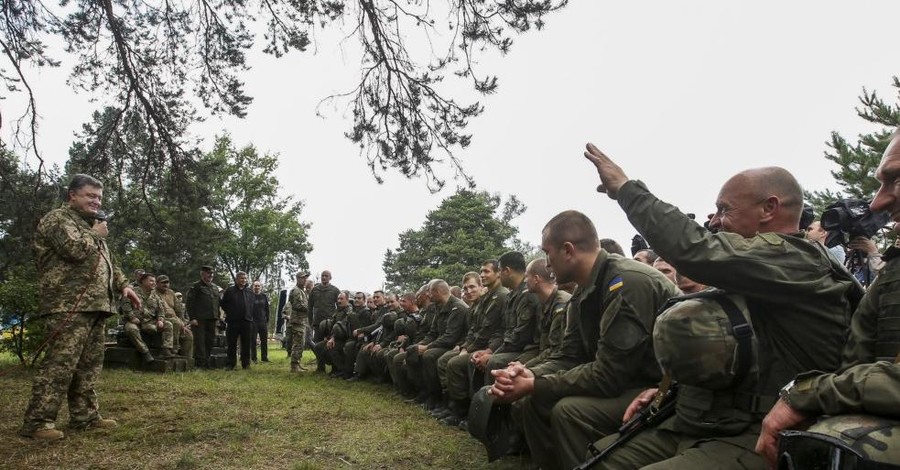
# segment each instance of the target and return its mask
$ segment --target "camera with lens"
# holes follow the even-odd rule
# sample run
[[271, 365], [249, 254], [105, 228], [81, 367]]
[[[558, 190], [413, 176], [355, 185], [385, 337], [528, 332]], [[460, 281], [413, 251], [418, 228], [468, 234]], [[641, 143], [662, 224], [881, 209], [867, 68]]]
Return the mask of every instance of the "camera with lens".
[[869, 201], [854, 199], [841, 199], [828, 206], [823, 213], [821, 219], [821, 226], [827, 233], [825, 244], [829, 248], [839, 245], [845, 246], [854, 238], [859, 236], [870, 238], [886, 225], [890, 219], [890, 215], [886, 212], [872, 212], [869, 208]]

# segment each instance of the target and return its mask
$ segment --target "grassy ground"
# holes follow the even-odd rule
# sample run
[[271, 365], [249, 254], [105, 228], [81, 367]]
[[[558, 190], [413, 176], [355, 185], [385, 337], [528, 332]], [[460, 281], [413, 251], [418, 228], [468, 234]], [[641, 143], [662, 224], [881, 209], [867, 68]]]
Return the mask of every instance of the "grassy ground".
[[[359, 382], [349, 383], [309, 372], [291, 375], [284, 349], [271, 345], [270, 364], [259, 364], [246, 371], [194, 371], [189, 373], [157, 374], [118, 370], [104, 370], [99, 390], [103, 416], [119, 420], [119, 428], [78, 432], [67, 430], [67, 409], [63, 407], [57, 427], [68, 434], [61, 442], [41, 443], [16, 435], [30, 392], [31, 370], [16, 369], [0, 378], [0, 468], [133, 469], [330, 469], [353, 468], [380, 469], [519, 469], [530, 466], [528, 457], [510, 457], [488, 464], [483, 446], [461, 430], [441, 426], [417, 406], [407, 404], [388, 387]], [[0, 373], [16, 366], [11, 357], [0, 356]]]

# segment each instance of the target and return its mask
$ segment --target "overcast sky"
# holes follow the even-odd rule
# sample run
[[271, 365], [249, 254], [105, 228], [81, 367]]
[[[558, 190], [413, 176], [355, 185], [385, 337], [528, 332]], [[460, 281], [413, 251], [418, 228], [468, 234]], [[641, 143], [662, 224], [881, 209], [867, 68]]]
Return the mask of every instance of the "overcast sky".
[[[516, 222], [522, 239], [539, 245], [541, 228], [550, 217], [565, 209], [579, 209], [592, 217], [602, 237], [617, 239], [627, 250], [634, 232], [616, 203], [595, 192], [598, 176], [581, 154], [585, 142], [592, 141], [623, 167], [630, 177], [645, 181], [656, 195], [702, 217], [710, 211], [724, 179], [745, 168], [779, 164], [795, 174], [805, 189], [837, 188], [829, 173], [835, 167], [822, 156], [831, 131], [836, 130], [848, 137], [875, 129], [854, 114], [862, 87], [880, 91], [889, 102], [897, 101], [890, 77], [899, 73], [897, 44], [900, 3], [892, 0], [857, 2], [832, 1], [674, 2], [661, 0], [626, 2], [576, 1], [562, 11], [546, 18], [546, 29], [518, 37], [509, 56], [484, 56], [479, 67], [500, 77], [499, 92], [485, 99], [468, 92], [459, 100], [481, 99], [487, 110], [471, 122], [472, 145], [458, 155], [481, 189], [503, 195], [516, 194], [529, 208]], [[427, 213], [455, 191], [451, 181], [442, 193], [431, 195], [423, 182], [389, 174], [384, 185], [376, 184], [358, 149], [342, 136], [351, 123], [344, 107], [323, 108], [324, 119], [314, 114], [319, 99], [352, 86], [358, 75], [358, 60], [352, 41], [341, 45], [338, 32], [320, 31], [315, 52], [276, 59], [254, 54], [245, 82], [254, 100], [246, 119], [212, 119], [193, 128], [197, 136], [208, 138], [227, 130], [238, 145], [253, 144], [261, 151], [280, 154], [279, 178], [285, 192], [305, 201], [304, 218], [313, 224], [310, 237], [314, 250], [308, 257], [314, 274], [329, 268], [339, 288], [370, 290], [381, 287], [384, 278], [381, 263], [386, 249], [398, 247], [398, 233], [421, 225]], [[98, 106], [64, 88], [65, 72], [43, 72], [34, 79], [39, 95], [41, 150], [50, 161], [63, 164], [74, 133]], [[11, 117], [15, 99], [4, 105], [4, 119]], [[3, 122], [3, 136], [8, 139], [10, 122]]]

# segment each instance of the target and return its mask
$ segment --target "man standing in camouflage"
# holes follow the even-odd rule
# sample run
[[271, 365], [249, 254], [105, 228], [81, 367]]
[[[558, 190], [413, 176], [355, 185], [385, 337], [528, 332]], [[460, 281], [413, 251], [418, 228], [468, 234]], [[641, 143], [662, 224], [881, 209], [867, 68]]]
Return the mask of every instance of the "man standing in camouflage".
[[105, 319], [115, 312], [116, 299], [120, 296], [130, 299], [135, 308], [140, 308], [140, 301], [112, 257], [105, 240], [108, 234], [107, 221], [96, 218], [102, 204], [103, 184], [91, 176], [80, 174], [74, 176], [69, 184], [67, 194], [68, 201], [42, 218], [37, 228], [35, 243], [41, 293], [40, 315], [45, 323], [48, 341], [43, 360], [33, 378], [32, 393], [19, 434], [39, 440], [56, 440], [64, 437], [63, 432], [54, 428], [63, 397], [68, 397], [69, 426], [74, 429], [107, 428], [118, 425], [114, 420], [101, 418], [95, 389], [103, 367]]
[[292, 341], [290, 358], [291, 368], [291, 372], [298, 372], [306, 370], [301, 363], [302, 354], [305, 344], [303, 339], [307, 337], [307, 332], [310, 326], [309, 321], [309, 312], [308, 295], [305, 289], [306, 282], [309, 275], [308, 271], [303, 271], [296, 274], [296, 285], [289, 294], [290, 313], [288, 319], [291, 330]]
[[216, 334], [216, 324], [219, 317], [220, 296], [218, 287], [212, 283], [214, 269], [210, 266], [201, 266], [200, 280], [194, 283], [187, 293], [185, 301], [187, 312], [193, 332], [194, 340], [194, 354], [196, 365], [204, 368], [209, 367], [209, 360]]

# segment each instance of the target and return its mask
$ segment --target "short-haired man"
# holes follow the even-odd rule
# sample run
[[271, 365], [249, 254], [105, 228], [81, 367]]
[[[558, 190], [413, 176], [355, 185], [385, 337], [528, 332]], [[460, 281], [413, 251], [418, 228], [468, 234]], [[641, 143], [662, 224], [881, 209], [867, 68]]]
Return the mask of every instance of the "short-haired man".
[[309, 308], [308, 303], [308, 295], [305, 288], [309, 274], [306, 270], [296, 273], [296, 284], [289, 294], [290, 313], [287, 315], [291, 331], [291, 351], [290, 356], [291, 372], [295, 372], [306, 371], [305, 367], [301, 364], [302, 354], [306, 343], [305, 339], [308, 334], [308, 330], [310, 326], [308, 312]]
[[151, 335], [160, 335], [162, 340], [162, 348], [161, 357], [169, 358], [173, 356], [172, 350], [174, 344], [173, 323], [167, 319], [163, 302], [155, 293], [156, 277], [151, 273], [145, 273], [140, 276], [137, 293], [141, 300], [142, 307], [134, 310], [130, 302], [123, 302], [120, 308], [125, 321], [124, 330], [126, 335], [132, 343], [144, 357], [145, 362], [153, 362], [154, 359], [141, 335], [142, 332]]
[[657, 382], [662, 375], [653, 352], [651, 336], [656, 313], [667, 299], [677, 294], [677, 288], [657, 270], [634, 260], [607, 253], [600, 248], [596, 229], [588, 217], [578, 211], [565, 211], [552, 218], [543, 228], [541, 248], [546, 255], [547, 266], [561, 283], [574, 281], [579, 286], [569, 302], [567, 327], [560, 349], [532, 369], [516, 363], [508, 368], [494, 371], [496, 382], [491, 391], [501, 402], [520, 400], [525, 436], [536, 464], [542, 468], [572, 468], [580, 462], [589, 443], [618, 429], [627, 406], [642, 389]]
[[252, 283], [252, 291], [254, 295], [253, 314], [254, 324], [251, 328], [251, 359], [254, 363], [257, 362], [257, 350], [256, 343], [259, 342], [260, 355], [259, 356], [262, 362], [269, 362], [268, 357], [268, 326], [270, 309], [270, 305], [268, 295], [262, 292], [262, 286], [261, 281], [257, 280]]
[[331, 283], [332, 277], [332, 273], [328, 269], [321, 272], [320, 283], [315, 285], [309, 293], [310, 317], [311, 324], [315, 331], [314, 342], [317, 343], [324, 339], [324, 334], [319, 332], [319, 324], [324, 320], [333, 318], [336, 307], [337, 298], [340, 293], [340, 289]]
[[540, 351], [538, 355], [525, 363], [525, 367], [534, 367], [540, 364], [560, 349], [566, 327], [566, 311], [568, 303], [572, 296], [567, 292], [559, 290], [556, 283], [547, 266], [545, 258], [539, 258], [530, 262], [526, 271], [526, 282], [529, 292], [534, 293], [541, 302], [542, 312], [540, 320], [539, 339]]
[[173, 346], [179, 355], [191, 358], [193, 357], [193, 335], [184, 318], [185, 310], [183, 303], [178, 298], [176, 292], [170, 288], [170, 278], [166, 275], [161, 275], [157, 277], [156, 288], [156, 294], [162, 302], [161, 306], [165, 311], [166, 320], [171, 321], [173, 328]]
[[425, 392], [427, 396], [425, 406], [428, 410], [435, 408], [441, 401], [441, 387], [437, 371], [437, 360], [446, 352], [461, 342], [464, 338], [466, 330], [466, 318], [469, 314], [469, 308], [463, 301], [451, 295], [449, 285], [445, 280], [437, 279], [430, 282], [430, 297], [435, 306], [435, 315], [427, 335], [418, 343], [410, 347], [407, 356], [407, 362], [412, 370], [411, 374], [417, 374], [421, 376]]
[[194, 342], [194, 354], [196, 366], [206, 368], [210, 367], [209, 359], [213, 347], [216, 334], [216, 324], [219, 319], [220, 301], [219, 288], [212, 282], [214, 274], [212, 266], [203, 265], [200, 269], [200, 279], [191, 286], [186, 295], [185, 306], [193, 332]]
[[222, 294], [221, 305], [225, 313], [226, 326], [226, 340], [227, 350], [226, 369], [233, 370], [236, 366], [237, 345], [240, 344], [241, 367], [247, 370], [250, 366], [251, 355], [250, 351], [255, 327], [255, 321], [253, 317], [253, 310], [256, 297], [252, 290], [247, 288], [248, 276], [246, 272], [240, 271], [235, 275], [235, 283], [224, 290]]
[[[754, 451], [762, 417], [777, 399], [779, 389], [798, 373], [813, 369], [829, 371], [838, 367], [848, 321], [862, 292], [861, 286], [819, 246], [809, 243], [798, 229], [802, 208], [802, 191], [794, 176], [782, 168], [768, 167], [741, 171], [726, 181], [719, 192], [709, 231], [676, 208], [656, 198], [641, 181], [629, 180], [620, 167], [590, 143], [584, 155], [595, 165], [602, 184], [598, 189], [617, 201], [635, 227], [658, 253], [682, 273], [702, 283], [745, 298], [757, 342], [757, 373], [738, 383], [718, 389], [681, 384], [676, 399], [676, 415], [631, 439], [602, 462], [601, 468], [638, 468], [655, 463], [664, 468], [717, 468], [734, 466], [736, 461], [747, 467], [762, 467], [764, 462]], [[654, 397], [655, 390], [644, 391], [629, 408], [625, 420]], [[611, 443], [611, 436], [598, 444], [602, 449]]]
[[128, 281], [116, 264], [106, 242], [108, 228], [106, 220], [98, 217], [102, 202], [103, 184], [91, 176], [80, 174], [73, 176], [68, 186], [66, 203], [46, 214], [38, 224], [34, 243], [40, 279], [40, 316], [45, 322], [45, 332], [59, 334], [47, 344], [42, 361], [32, 380], [32, 397], [27, 407], [19, 434], [39, 440], [57, 440], [65, 436], [54, 427], [64, 397], [68, 397], [69, 426], [75, 429], [81, 428], [112, 427], [117, 424], [114, 420], [101, 418], [95, 387], [100, 377], [104, 355], [105, 318], [115, 313], [116, 298], [120, 296], [130, 300], [135, 308], [141, 308], [139, 297], [128, 285]]
[[490, 353], [473, 354], [472, 361], [478, 368], [484, 371], [486, 378], [491, 379], [490, 371], [504, 368], [512, 361], [526, 362], [539, 354], [539, 330], [540, 302], [534, 294], [528, 292], [525, 277], [526, 263], [523, 255], [519, 252], [511, 251], [500, 256], [499, 260], [500, 278], [501, 282], [510, 292], [507, 298], [507, 304], [504, 309], [503, 330], [496, 332], [489, 344]]
[[[852, 318], [850, 337], [843, 351], [842, 372], [824, 374], [816, 372], [803, 373], [781, 390], [781, 398], [765, 417], [756, 448], [767, 460], [769, 465], [774, 465], [779, 431], [794, 427], [813, 417], [821, 415], [866, 414], [900, 419], [900, 364], [896, 363], [900, 353], [900, 324], [896, 321], [900, 314], [896, 299], [900, 289], [900, 248], [894, 246], [885, 253], [886, 264], [877, 279], [869, 288]], [[893, 134], [876, 171], [876, 178], [882, 183], [870, 205], [871, 212], [888, 211], [896, 224], [900, 221], [900, 130]], [[896, 455], [897, 449], [888, 445], [888, 450]]]

